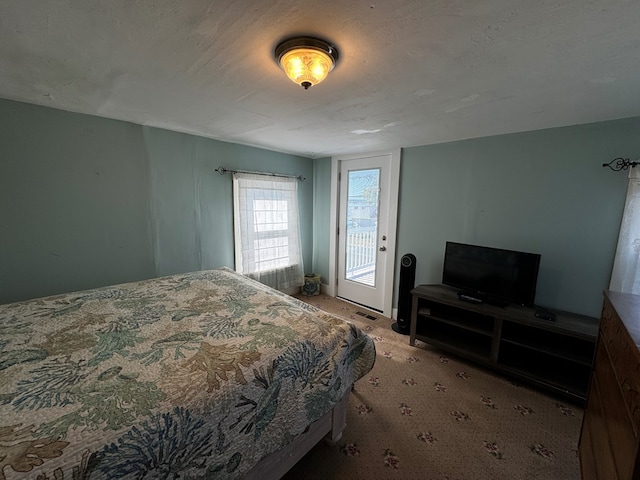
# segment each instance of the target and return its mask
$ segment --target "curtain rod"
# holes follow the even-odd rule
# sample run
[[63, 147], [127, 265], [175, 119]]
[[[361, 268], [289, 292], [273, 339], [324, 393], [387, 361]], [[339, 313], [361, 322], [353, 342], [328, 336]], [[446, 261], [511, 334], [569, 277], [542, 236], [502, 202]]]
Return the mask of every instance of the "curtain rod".
[[225, 167], [219, 166], [215, 171], [222, 175], [229, 173], [240, 173], [260, 175], [269, 176], [281, 177], [286, 178], [295, 178], [302, 182], [305, 182], [305, 177], [301, 175], [300, 176], [281, 174], [266, 172], [262, 172], [242, 170], [234, 170], [226, 169]]

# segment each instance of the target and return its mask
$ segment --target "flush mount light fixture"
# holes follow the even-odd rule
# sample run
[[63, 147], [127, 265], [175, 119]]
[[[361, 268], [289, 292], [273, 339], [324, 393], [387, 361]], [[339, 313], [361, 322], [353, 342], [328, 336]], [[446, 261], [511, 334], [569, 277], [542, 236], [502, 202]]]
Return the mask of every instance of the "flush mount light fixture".
[[275, 48], [275, 57], [281, 67], [292, 81], [306, 89], [323, 81], [334, 67], [338, 59], [338, 52], [334, 46], [323, 40], [312, 37], [296, 37], [284, 41]]

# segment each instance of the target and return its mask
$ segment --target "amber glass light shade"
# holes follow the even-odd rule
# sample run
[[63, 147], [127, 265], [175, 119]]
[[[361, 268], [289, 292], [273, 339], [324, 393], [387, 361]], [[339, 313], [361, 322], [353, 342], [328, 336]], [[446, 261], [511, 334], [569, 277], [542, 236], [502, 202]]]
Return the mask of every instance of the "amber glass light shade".
[[299, 37], [301, 38], [291, 39], [282, 43], [276, 48], [275, 55], [278, 62], [287, 75], [293, 82], [302, 86], [306, 89], [323, 81], [334, 67], [338, 56], [335, 47], [321, 40], [308, 37]]

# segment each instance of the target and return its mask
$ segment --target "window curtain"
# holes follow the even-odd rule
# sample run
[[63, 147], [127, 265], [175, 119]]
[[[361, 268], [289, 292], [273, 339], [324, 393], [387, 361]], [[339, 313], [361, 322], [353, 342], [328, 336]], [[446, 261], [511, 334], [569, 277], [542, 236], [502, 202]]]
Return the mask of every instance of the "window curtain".
[[298, 179], [290, 178], [240, 173], [233, 173], [235, 255], [236, 271], [267, 285], [282, 291], [304, 285], [304, 278], [300, 240], [298, 202]]
[[640, 168], [632, 168], [629, 174], [629, 181], [624, 211], [609, 289], [616, 291], [627, 293], [640, 294]]

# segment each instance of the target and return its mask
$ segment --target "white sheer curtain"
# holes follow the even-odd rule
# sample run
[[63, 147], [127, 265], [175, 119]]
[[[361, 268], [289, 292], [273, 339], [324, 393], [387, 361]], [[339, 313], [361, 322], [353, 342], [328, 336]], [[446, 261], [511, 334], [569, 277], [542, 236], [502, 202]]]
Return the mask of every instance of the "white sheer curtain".
[[640, 168], [632, 168], [629, 174], [629, 181], [625, 206], [614, 263], [610, 285], [610, 290], [628, 293], [640, 294], [640, 172]]
[[285, 290], [305, 284], [300, 242], [297, 184], [298, 179], [253, 174], [233, 173], [235, 255], [236, 271], [248, 276], [279, 290]]

